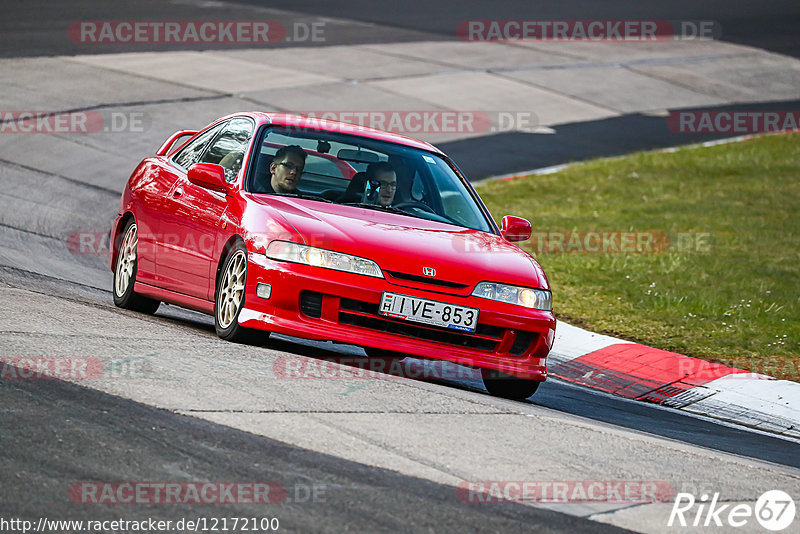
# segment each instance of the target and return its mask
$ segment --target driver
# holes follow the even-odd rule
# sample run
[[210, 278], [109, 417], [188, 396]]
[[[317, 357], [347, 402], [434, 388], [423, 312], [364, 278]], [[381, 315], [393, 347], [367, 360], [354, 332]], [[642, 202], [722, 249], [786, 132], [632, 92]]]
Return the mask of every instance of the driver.
[[394, 168], [388, 162], [376, 162], [368, 165], [366, 172], [366, 184], [363, 201], [364, 203], [377, 204], [383, 206], [390, 206], [394, 200], [396, 189], [397, 191], [397, 178]]
[[281, 148], [277, 151], [270, 165], [270, 170], [271, 176], [268, 189], [271, 189], [271, 192], [283, 194], [288, 193], [300, 193], [297, 188], [302, 176], [306, 159], [306, 154], [302, 147], [295, 145], [289, 145]]

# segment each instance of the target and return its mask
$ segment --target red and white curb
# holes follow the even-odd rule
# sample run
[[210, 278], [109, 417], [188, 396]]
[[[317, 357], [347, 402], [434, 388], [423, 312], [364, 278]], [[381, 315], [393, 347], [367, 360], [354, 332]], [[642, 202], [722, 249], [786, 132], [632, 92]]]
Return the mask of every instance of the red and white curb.
[[654, 403], [794, 438], [800, 438], [800, 383], [777, 379], [767, 376], [591, 332], [559, 321], [557, 326], [554, 346], [548, 358], [548, 371], [551, 376], [577, 384], [632, 399]]

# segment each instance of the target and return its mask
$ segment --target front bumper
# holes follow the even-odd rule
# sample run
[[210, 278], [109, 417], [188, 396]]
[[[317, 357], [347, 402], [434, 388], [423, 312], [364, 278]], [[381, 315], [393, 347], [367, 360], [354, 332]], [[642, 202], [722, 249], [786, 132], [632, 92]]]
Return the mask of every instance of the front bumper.
[[[471, 366], [498, 370], [522, 378], [543, 381], [547, 378], [546, 358], [552, 346], [555, 332], [555, 319], [552, 312], [534, 310], [472, 296], [458, 295], [437, 290], [425, 290], [376, 278], [303, 265], [272, 261], [261, 254], [250, 252], [248, 256], [248, 269], [244, 308], [239, 315], [239, 323], [245, 327], [266, 330], [310, 339], [329, 340], [394, 351], [417, 357], [440, 359]], [[468, 333], [380, 316], [377, 308], [384, 290], [481, 309], [476, 332]], [[256, 296], [257, 283], [271, 284], [272, 290], [269, 300]]]

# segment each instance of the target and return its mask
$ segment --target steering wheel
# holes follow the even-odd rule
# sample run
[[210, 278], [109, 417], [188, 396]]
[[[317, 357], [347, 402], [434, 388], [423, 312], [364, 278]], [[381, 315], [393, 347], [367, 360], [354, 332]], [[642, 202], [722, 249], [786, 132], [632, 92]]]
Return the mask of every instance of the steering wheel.
[[399, 209], [408, 208], [417, 208], [427, 212], [435, 214], [436, 212], [428, 205], [418, 201], [407, 201], [395, 204], [391, 206]]

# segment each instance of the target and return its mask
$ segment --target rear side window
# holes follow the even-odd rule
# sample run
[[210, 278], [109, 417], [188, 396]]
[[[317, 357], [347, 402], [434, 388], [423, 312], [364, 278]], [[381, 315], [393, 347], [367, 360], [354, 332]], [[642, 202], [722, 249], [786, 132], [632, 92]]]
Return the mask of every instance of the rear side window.
[[231, 120], [216, 139], [209, 145], [199, 162], [219, 164], [225, 169], [225, 174], [227, 182], [233, 182], [241, 168], [244, 155], [253, 132], [254, 126], [253, 122], [246, 118], [236, 118]]
[[176, 154], [172, 159], [175, 164], [187, 170], [193, 164], [198, 162], [211, 141], [227, 123], [223, 123], [200, 134]]

